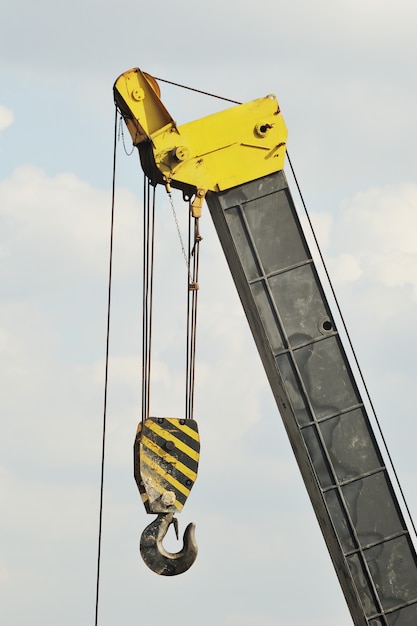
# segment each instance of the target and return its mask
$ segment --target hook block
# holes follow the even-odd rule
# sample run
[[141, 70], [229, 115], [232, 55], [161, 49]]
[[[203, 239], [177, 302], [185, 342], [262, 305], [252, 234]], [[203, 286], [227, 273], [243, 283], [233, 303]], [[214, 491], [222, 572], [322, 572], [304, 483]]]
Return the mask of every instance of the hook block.
[[191, 419], [165, 418], [150, 417], [139, 424], [134, 445], [134, 476], [147, 513], [173, 513], [181, 511], [197, 477], [200, 447], [200, 443], [197, 422]]

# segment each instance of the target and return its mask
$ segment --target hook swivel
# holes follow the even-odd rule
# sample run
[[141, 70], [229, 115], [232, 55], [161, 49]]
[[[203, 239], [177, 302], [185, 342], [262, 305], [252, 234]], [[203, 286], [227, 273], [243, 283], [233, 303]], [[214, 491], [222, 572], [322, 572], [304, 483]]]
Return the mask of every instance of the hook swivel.
[[174, 512], [169, 513], [159, 513], [156, 519], [146, 527], [141, 536], [140, 545], [140, 549], [141, 555], [145, 563], [151, 570], [160, 575], [168, 576], [172, 576], [180, 574], [188, 570], [192, 565], [197, 557], [198, 547], [195, 538], [195, 524], [191, 523], [186, 528], [183, 538], [183, 549], [176, 553], [172, 553], [167, 551], [162, 544], [170, 525], [173, 524], [178, 539], [178, 521], [174, 516]]

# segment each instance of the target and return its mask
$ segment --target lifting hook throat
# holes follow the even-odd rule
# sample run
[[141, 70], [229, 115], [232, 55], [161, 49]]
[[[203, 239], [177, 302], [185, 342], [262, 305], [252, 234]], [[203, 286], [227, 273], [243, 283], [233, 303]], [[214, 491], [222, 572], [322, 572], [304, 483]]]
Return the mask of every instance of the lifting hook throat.
[[183, 538], [183, 547], [178, 553], [172, 553], [167, 551], [162, 544], [170, 525], [173, 524], [178, 538], [177, 525], [177, 521], [174, 517], [174, 513], [159, 513], [156, 519], [147, 526], [141, 535], [140, 546], [141, 555], [145, 563], [151, 570], [160, 575], [168, 576], [172, 576], [180, 574], [188, 570], [192, 565], [197, 557], [198, 547], [195, 538], [195, 526], [192, 522], [186, 528]]

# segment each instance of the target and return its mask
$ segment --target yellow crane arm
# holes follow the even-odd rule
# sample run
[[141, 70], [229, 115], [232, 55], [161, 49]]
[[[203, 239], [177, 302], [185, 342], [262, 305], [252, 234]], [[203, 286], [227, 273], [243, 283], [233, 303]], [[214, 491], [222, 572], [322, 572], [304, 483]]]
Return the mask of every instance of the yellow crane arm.
[[144, 170], [153, 182], [171, 185], [191, 195], [200, 191], [199, 196], [204, 197], [206, 191], [224, 191], [243, 183], [283, 169], [287, 136], [287, 130], [275, 95], [269, 95], [183, 125], [177, 125], [160, 100], [159, 87], [153, 78], [139, 69], [134, 68], [122, 74], [116, 81], [114, 87], [115, 101], [123, 116], [134, 143], [138, 148]]

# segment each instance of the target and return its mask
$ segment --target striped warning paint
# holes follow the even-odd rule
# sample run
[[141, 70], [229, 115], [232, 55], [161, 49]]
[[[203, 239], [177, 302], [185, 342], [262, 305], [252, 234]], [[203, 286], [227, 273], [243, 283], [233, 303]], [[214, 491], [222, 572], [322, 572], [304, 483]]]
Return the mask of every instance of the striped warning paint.
[[174, 418], [158, 418], [152, 417], [139, 425], [134, 448], [134, 456], [135, 478], [145, 506], [146, 510], [154, 513], [176, 511], [181, 511], [197, 477], [200, 446], [197, 421]]

